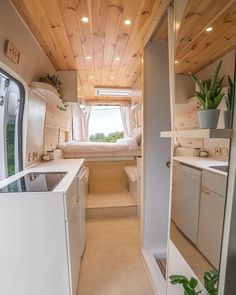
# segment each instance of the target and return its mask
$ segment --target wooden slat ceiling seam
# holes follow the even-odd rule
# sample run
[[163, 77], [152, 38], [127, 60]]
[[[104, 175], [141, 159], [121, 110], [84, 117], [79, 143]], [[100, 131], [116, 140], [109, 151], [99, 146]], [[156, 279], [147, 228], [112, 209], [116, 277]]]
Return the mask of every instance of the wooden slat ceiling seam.
[[[95, 99], [94, 86], [123, 87], [132, 87], [135, 82], [140, 75], [142, 68], [141, 64], [143, 44], [143, 40], [157, 11], [160, 6], [165, 7], [170, 0], [54, 0], [11, 0], [50, 59], [57, 70], [77, 70], [83, 89], [84, 99]], [[85, 23], [80, 20], [85, 16], [89, 17], [89, 22]], [[131, 19], [131, 26], [123, 24], [126, 19]], [[92, 59], [86, 59], [89, 55]]]

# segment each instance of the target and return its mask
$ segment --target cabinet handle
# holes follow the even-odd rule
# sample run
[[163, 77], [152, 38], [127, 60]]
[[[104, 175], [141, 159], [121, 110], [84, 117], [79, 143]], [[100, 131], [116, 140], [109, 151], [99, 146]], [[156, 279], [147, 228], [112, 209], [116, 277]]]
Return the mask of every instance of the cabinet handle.
[[210, 192], [208, 190], [203, 189], [201, 190], [203, 194], [204, 193], [208, 195], [210, 195]]

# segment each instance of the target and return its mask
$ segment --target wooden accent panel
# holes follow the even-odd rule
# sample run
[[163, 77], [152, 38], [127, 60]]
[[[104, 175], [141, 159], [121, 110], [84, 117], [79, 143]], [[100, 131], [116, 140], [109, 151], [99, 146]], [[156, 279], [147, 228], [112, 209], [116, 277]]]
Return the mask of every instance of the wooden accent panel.
[[[176, 64], [176, 73], [181, 74], [196, 73], [208, 65], [221, 57], [236, 47], [236, 0], [222, 0], [218, 1], [210, 0], [205, 1], [197, 0], [189, 0], [186, 6], [180, 27], [177, 39], [176, 56], [176, 60], [178, 60], [178, 64]], [[212, 32], [206, 32], [206, 27], [213, 27]]]
[[90, 161], [86, 162], [85, 166], [89, 168], [89, 193], [107, 193], [116, 192], [127, 191], [128, 187], [128, 180], [127, 176], [124, 171], [124, 167], [131, 165], [136, 165], [136, 160], [124, 160], [120, 161], [93, 161], [95, 162]]
[[69, 131], [68, 138], [71, 141], [72, 133], [70, 121], [70, 111], [68, 110], [64, 112], [58, 110], [56, 104], [51, 103], [47, 103], [46, 117], [45, 121], [44, 142], [44, 152], [56, 149], [58, 144], [59, 140], [60, 129], [65, 129]]
[[[143, 44], [143, 40], [160, 20], [169, 4], [169, 0], [95, 0], [13, 0], [13, 3], [51, 60], [57, 70], [77, 70], [83, 89], [83, 99], [95, 99], [94, 86], [131, 87], [140, 75], [142, 70], [141, 63]], [[89, 17], [89, 22], [85, 23], [80, 20], [84, 16]], [[123, 22], [129, 18], [132, 24], [128, 26]], [[86, 59], [89, 55], [92, 59]]]

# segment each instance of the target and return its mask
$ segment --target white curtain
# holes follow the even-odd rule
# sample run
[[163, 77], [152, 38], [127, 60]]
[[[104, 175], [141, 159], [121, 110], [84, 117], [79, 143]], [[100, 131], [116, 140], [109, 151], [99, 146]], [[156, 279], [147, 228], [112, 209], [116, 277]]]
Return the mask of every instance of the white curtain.
[[73, 134], [73, 139], [80, 141], [88, 141], [89, 139], [89, 122], [91, 110], [91, 106], [82, 106], [78, 103], [73, 103], [72, 106], [72, 110]]
[[121, 115], [124, 131], [124, 137], [127, 137], [131, 131], [131, 106], [120, 106], [120, 109]]

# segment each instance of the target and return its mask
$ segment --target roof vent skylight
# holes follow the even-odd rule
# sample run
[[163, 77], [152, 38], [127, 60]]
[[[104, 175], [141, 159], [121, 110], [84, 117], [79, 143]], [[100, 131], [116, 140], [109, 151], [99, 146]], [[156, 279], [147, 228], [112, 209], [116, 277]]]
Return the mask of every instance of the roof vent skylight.
[[133, 92], [129, 89], [113, 88], [95, 88], [95, 95], [98, 96], [103, 96], [108, 97], [106, 96], [115, 97], [130, 97], [132, 93]]

